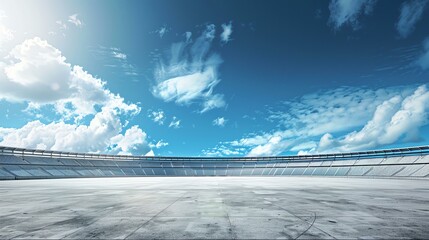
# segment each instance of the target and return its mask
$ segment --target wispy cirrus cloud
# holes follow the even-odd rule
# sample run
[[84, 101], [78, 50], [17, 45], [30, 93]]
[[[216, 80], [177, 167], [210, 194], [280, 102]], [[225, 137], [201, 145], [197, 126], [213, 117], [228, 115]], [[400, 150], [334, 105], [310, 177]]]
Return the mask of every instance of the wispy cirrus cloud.
[[421, 69], [425, 70], [429, 69], [429, 38], [427, 38], [423, 43], [423, 51], [422, 53], [415, 62], [417, 65], [421, 67]]
[[111, 47], [100, 46], [91, 48], [91, 52], [95, 53], [95, 54], [100, 60], [100, 61], [105, 63], [104, 66], [118, 70], [120, 75], [121, 74], [132, 77], [135, 77], [140, 75], [139, 71], [135, 64], [132, 64], [128, 58], [129, 57], [124, 51], [117, 47]]
[[66, 36], [66, 32], [69, 28], [70, 26], [79, 27], [79, 28], [83, 27], [84, 24], [82, 20], [78, 18], [78, 14], [75, 14], [68, 16], [69, 17], [65, 20], [58, 20], [55, 22], [58, 27], [58, 29], [56, 30], [52, 30], [48, 32], [49, 35], [54, 36], [60, 34], [64, 37]]
[[70, 15], [68, 18], [68, 22], [73, 24], [74, 25], [78, 27], [80, 27], [84, 24], [83, 23], [78, 17], [78, 14], [72, 14], [74, 15]]
[[127, 59], [127, 55], [126, 54], [119, 51], [120, 50], [116, 48], [112, 48], [112, 53], [113, 57], [123, 60], [126, 60]]
[[423, 13], [426, 6], [428, 2], [428, 0], [412, 0], [410, 1], [404, 2], [401, 7], [401, 11], [396, 27], [399, 34], [402, 38], [406, 38], [407, 37], [414, 31], [416, 23], [421, 19]]
[[67, 27], [66, 23], [62, 22], [64, 21], [58, 20], [57, 19], [56, 24], [59, 26], [60, 30], [66, 30], [67, 28]]
[[359, 18], [363, 15], [367, 15], [371, 14], [375, 5], [376, 0], [331, 0], [329, 5], [330, 15], [328, 22], [336, 30], [340, 29], [343, 25], [349, 25], [355, 30], [359, 28]]
[[199, 112], [203, 113], [215, 108], [220, 108], [226, 105], [222, 95], [213, 93], [215, 87], [220, 81], [218, 74], [218, 68], [222, 61], [219, 55], [210, 51], [215, 34], [215, 25], [209, 24], [196, 40], [191, 42], [190, 36], [184, 41], [172, 44], [169, 55], [166, 60], [160, 58], [160, 62], [155, 71], [155, 79], [157, 83], [152, 90], [153, 95], [167, 102], [173, 101], [179, 105], [190, 105], [193, 103], [199, 103], [202, 108]]

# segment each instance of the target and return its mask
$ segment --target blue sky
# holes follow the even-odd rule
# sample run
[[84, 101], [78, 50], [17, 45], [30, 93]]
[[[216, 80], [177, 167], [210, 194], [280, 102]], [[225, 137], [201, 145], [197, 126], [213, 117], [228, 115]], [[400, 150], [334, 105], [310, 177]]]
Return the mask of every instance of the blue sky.
[[429, 0], [249, 1], [199, 1], [195, 0], [175, 1], [46, 1], [3, 0], [0, 6], [0, 145], [55, 150], [120, 154], [175, 156], [253, 156], [286, 155], [342, 152], [424, 145], [429, 144], [429, 94], [428, 90], [429, 62]]

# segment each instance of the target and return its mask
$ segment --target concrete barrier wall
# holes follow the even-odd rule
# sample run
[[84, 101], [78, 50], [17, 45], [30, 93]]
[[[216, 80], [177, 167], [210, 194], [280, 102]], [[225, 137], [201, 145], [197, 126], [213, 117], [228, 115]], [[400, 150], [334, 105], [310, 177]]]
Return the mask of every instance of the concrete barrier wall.
[[11, 148], [0, 147], [0, 180], [6, 180], [19, 179], [93, 177], [142, 176], [292, 176], [329, 176], [372, 177], [411, 177], [422, 178], [429, 177], [429, 147], [420, 147], [416, 150], [402, 151], [398, 153], [395, 149], [382, 151], [393, 151], [378, 153], [373, 152], [324, 155], [254, 158], [191, 158], [147, 157], [119, 157], [111, 155], [103, 155], [97, 158], [98, 155], [82, 156], [76, 153], [62, 157], [61, 152], [47, 152], [50, 154], [36, 154], [35, 150], [21, 149], [9, 151]]

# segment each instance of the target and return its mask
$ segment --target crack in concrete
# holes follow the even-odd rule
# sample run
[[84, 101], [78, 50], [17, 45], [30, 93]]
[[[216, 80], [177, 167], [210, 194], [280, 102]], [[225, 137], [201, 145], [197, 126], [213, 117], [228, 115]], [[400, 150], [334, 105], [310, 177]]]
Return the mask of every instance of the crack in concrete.
[[186, 191], [183, 195], [178, 198], [173, 202], [159, 212], [155, 215], [153, 216], [148, 220], [139, 226], [132, 232], [125, 237], [124, 239], [127, 239], [140, 229], [146, 225], [151, 221], [158, 216], [167, 209], [174, 204], [184, 197], [186, 195]]

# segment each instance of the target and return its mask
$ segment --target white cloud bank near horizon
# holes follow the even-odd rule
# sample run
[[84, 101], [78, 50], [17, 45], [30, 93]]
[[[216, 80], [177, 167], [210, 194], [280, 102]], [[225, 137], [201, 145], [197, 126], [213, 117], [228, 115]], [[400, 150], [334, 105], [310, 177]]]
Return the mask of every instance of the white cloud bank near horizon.
[[304, 95], [300, 98], [283, 103], [287, 110], [271, 109], [268, 120], [276, 123], [279, 127], [269, 132], [252, 133], [245, 137], [232, 141], [219, 143], [216, 147], [203, 151], [206, 155], [216, 153], [220, 155], [237, 154], [243, 154], [249, 156], [263, 156], [278, 155], [288, 151], [294, 151], [300, 154], [309, 154], [333, 152], [344, 152], [366, 150], [401, 142], [416, 142], [421, 139], [420, 128], [429, 124], [429, 92], [426, 85], [417, 86], [415, 85], [374, 89], [350, 87], [344, 87], [327, 91]]

